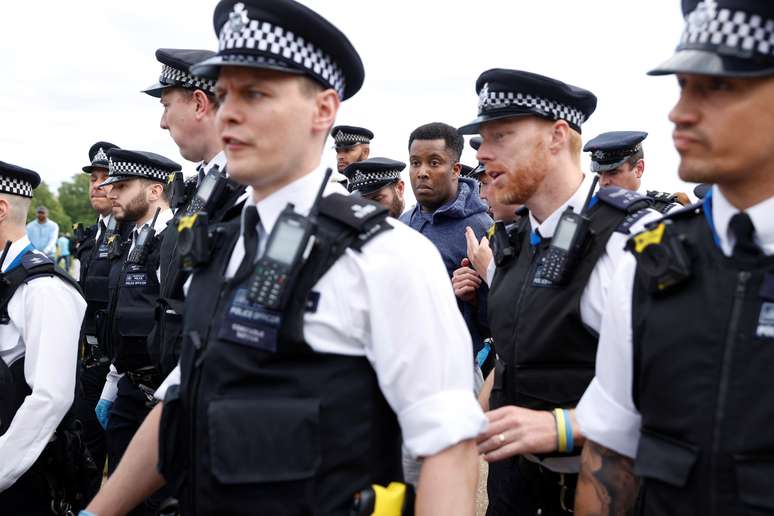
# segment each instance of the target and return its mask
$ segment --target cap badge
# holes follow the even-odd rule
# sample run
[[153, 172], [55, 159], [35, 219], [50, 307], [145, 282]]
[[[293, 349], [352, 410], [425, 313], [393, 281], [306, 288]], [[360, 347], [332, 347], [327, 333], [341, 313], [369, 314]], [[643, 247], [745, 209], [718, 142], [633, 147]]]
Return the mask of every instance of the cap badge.
[[601, 159], [605, 158], [606, 154], [605, 152], [601, 150], [598, 150], [594, 152], [593, 157], [598, 160]]
[[687, 23], [690, 30], [695, 31], [704, 31], [711, 20], [715, 18], [717, 14], [717, 4], [716, 0], [704, 0], [698, 3], [694, 11], [687, 16]]
[[239, 33], [247, 26], [250, 20], [244, 5], [241, 1], [234, 5], [233, 11], [229, 15], [229, 20], [226, 25], [229, 31]]

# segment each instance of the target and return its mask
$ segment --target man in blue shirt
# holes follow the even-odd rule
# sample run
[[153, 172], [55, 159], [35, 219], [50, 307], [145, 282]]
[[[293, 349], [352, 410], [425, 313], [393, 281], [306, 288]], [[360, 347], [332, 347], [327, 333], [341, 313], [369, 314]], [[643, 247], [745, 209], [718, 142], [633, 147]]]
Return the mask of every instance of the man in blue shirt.
[[55, 258], [57, 241], [59, 232], [59, 226], [48, 218], [48, 212], [47, 208], [43, 206], [39, 206], [36, 211], [37, 219], [27, 224], [27, 231], [28, 237], [35, 248], [41, 251], [51, 258]]

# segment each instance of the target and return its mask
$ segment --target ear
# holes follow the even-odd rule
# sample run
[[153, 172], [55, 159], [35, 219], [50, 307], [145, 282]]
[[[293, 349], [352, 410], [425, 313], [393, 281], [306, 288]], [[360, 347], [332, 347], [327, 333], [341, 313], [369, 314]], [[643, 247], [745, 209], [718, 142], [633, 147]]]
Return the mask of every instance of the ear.
[[570, 138], [570, 128], [566, 121], [562, 120], [558, 120], [552, 124], [550, 136], [549, 151], [554, 155], [558, 154], [561, 150], [567, 146]]
[[312, 122], [312, 129], [316, 132], [328, 132], [333, 125], [340, 105], [340, 100], [337, 93], [332, 89], [328, 89], [318, 92], [315, 96], [315, 107]]
[[146, 194], [148, 202], [156, 202], [160, 200], [163, 192], [163, 185], [155, 181], [148, 189]]
[[194, 108], [194, 116], [197, 121], [204, 119], [212, 110], [212, 103], [207, 95], [201, 90], [196, 89], [193, 93], [192, 100]]
[[452, 178], [458, 179], [460, 175], [462, 168], [462, 166], [460, 162], [456, 162], [458, 163], [455, 163], [452, 169]]
[[11, 213], [11, 208], [10, 204], [7, 199], [0, 197], [0, 223], [4, 222], [4, 221], [10, 217]]
[[363, 160], [368, 159], [368, 158], [370, 155], [370, 146], [368, 145], [364, 145], [363, 148], [363, 156], [361, 160]]
[[405, 186], [405, 184], [403, 180], [399, 180], [395, 185], [396, 190], [401, 198], [403, 197]]
[[645, 163], [643, 159], [639, 159], [641, 160], [638, 160], [635, 166], [635, 174], [638, 179], [641, 178], [644, 172], [645, 168]]

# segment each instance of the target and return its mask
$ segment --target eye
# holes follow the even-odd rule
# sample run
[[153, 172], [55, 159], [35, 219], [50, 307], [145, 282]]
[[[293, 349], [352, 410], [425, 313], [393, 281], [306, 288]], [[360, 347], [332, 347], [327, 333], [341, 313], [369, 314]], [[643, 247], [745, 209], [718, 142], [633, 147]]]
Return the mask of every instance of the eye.
[[431, 165], [432, 167], [436, 167], [440, 165], [440, 161], [435, 159], [431, 161]]
[[711, 81], [709, 88], [712, 91], [729, 91], [733, 89], [733, 86], [730, 81], [721, 77], [714, 77]]

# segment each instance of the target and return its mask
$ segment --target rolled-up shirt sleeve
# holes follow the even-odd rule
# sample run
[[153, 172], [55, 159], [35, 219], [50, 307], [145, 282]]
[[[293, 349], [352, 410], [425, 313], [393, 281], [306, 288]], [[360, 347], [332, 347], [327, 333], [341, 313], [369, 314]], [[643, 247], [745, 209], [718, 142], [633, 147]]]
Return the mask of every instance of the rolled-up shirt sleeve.
[[366, 354], [375, 369], [382, 392], [398, 417], [406, 447], [413, 456], [430, 456], [464, 440], [477, 436], [486, 426], [486, 419], [473, 393], [472, 341], [456, 302], [455, 297], [440, 255], [431, 242], [417, 233], [407, 234], [405, 239], [376, 239], [371, 245], [384, 245], [398, 241], [403, 244], [389, 249], [372, 249], [362, 270], [368, 305], [370, 338], [366, 338]]
[[588, 439], [628, 457], [635, 457], [639, 440], [641, 417], [634, 404], [632, 396], [633, 361], [632, 350], [632, 295], [636, 263], [631, 254], [622, 257], [615, 271], [603, 312], [596, 361], [596, 375], [584, 394], [577, 408], [576, 415], [581, 430]]
[[0, 437], [0, 492], [14, 484], [32, 465], [38, 458], [71, 405], [75, 391], [78, 342], [82, 320], [86, 309], [86, 303], [77, 291], [57, 278], [46, 277], [36, 279], [18, 288], [8, 307], [12, 322], [18, 326], [20, 337], [25, 345], [24, 372], [26, 380], [32, 391], [24, 400], [14, 417], [6, 433]]

